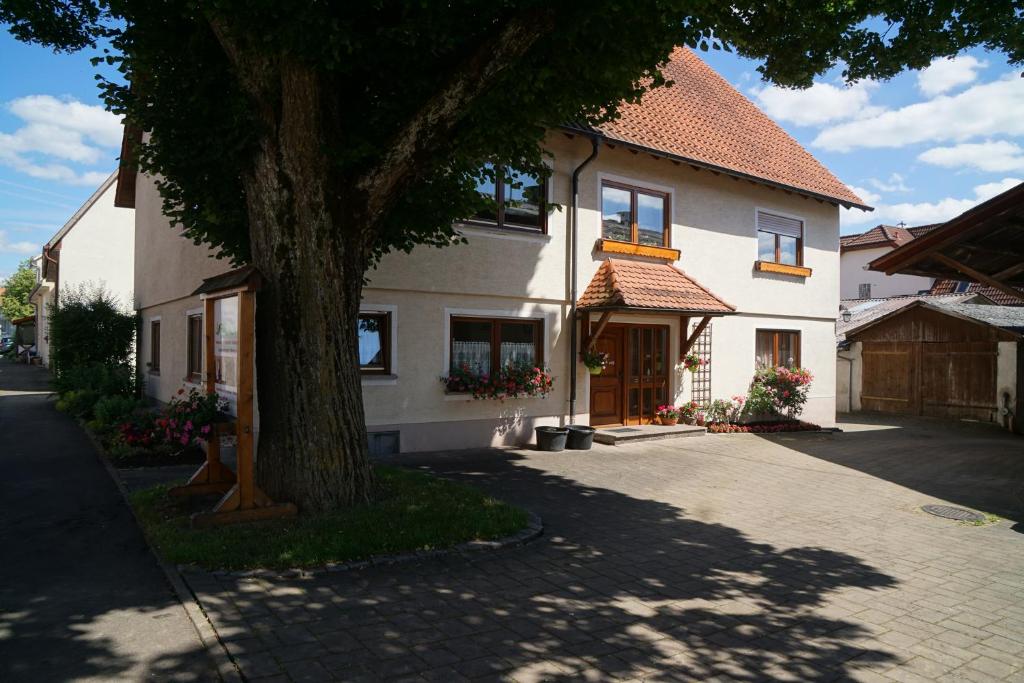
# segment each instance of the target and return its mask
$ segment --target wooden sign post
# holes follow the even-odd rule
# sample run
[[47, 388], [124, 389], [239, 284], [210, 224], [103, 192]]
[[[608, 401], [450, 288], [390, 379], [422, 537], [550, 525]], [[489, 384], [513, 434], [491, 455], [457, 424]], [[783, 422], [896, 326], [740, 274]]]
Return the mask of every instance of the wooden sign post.
[[[237, 419], [232, 423], [218, 423], [212, 431], [206, 445], [206, 461], [186, 485], [171, 490], [171, 495], [200, 495], [222, 492], [222, 497], [211, 511], [196, 513], [191, 518], [192, 526], [198, 528], [297, 515], [296, 505], [289, 503], [275, 503], [255, 485], [254, 452], [255, 295], [260, 283], [259, 273], [252, 267], [246, 267], [205, 281], [193, 294], [199, 294], [204, 302], [205, 381], [204, 388], [207, 394], [216, 394], [217, 379], [215, 314], [217, 302], [237, 298], [238, 311], [237, 354]], [[220, 461], [220, 436], [232, 433], [236, 436], [237, 474]]]

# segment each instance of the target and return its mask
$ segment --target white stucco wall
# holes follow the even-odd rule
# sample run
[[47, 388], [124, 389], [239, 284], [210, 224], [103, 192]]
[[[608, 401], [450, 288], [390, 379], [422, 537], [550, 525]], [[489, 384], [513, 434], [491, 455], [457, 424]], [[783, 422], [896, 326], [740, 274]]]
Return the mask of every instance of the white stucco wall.
[[[565, 423], [568, 411], [569, 372], [576, 372], [578, 384], [577, 422], [588, 422], [589, 373], [569, 355], [569, 269], [567, 209], [551, 211], [546, 235], [504, 232], [480, 227], [463, 227], [468, 243], [443, 248], [417, 247], [409, 254], [389, 254], [368, 277], [363, 308], [385, 308], [393, 314], [397, 348], [393, 376], [362, 381], [369, 431], [400, 431], [404, 451], [523, 443], [531, 439], [534, 425]], [[599, 157], [581, 176], [578, 292], [582, 292], [607, 254], [594, 252], [600, 232], [599, 186], [602, 176], [671, 193], [672, 246], [682, 251], [678, 267], [739, 310], [738, 314], [713, 321], [712, 390], [716, 399], [746, 392], [753, 373], [756, 329], [799, 330], [803, 365], [816, 374], [804, 418], [828, 427], [835, 423], [836, 385], [834, 326], [839, 294], [838, 209], [835, 205], [604, 146]], [[181, 237], [160, 212], [160, 201], [151, 180], [138, 178], [135, 301], [142, 315], [142, 362], [148, 358], [150, 319], [161, 317], [161, 373], [147, 378], [147, 394], [164, 401], [176, 391], [185, 375], [185, 314], [200, 304], [190, 294], [203, 279], [231, 268]], [[555, 377], [554, 392], [546, 398], [495, 402], [446, 395], [439, 378], [445, 374], [450, 315], [472, 313], [544, 320], [544, 361]], [[756, 272], [756, 209], [800, 217], [805, 222], [804, 265], [813, 270], [808, 279]], [[570, 202], [570, 171], [590, 153], [590, 143], [581, 139], [569, 140], [559, 133], [548, 139], [555, 158], [548, 199], [566, 208]], [[669, 325], [670, 356], [678, 358], [678, 315], [616, 315], [612, 321]], [[678, 402], [690, 398], [689, 373], [674, 374], [672, 389]]]
[[843, 300], [860, 298], [859, 285], [864, 284], [871, 284], [871, 298], [881, 298], [893, 296], [916, 294], [931, 287], [935, 279], [911, 275], [887, 275], [881, 272], [866, 269], [867, 264], [892, 250], [888, 246], [874, 249], [861, 249], [842, 252], [840, 259], [840, 296]]
[[853, 412], [861, 410], [861, 398], [863, 369], [862, 360], [862, 342], [853, 342], [848, 349], [837, 352], [836, 362], [836, 397], [837, 411], [841, 413]]
[[[182, 387], [187, 387], [187, 317], [190, 311], [202, 310], [202, 303], [198, 296], [190, 295], [205, 279], [233, 269], [227, 261], [214, 258], [212, 249], [196, 245], [182, 236], [179, 228], [172, 226], [162, 212], [162, 200], [152, 179], [140, 174], [136, 181], [134, 279], [134, 305], [141, 318], [141, 337], [139, 363], [146, 394], [154, 399], [166, 402]], [[161, 320], [160, 372], [156, 373], [146, 366], [150, 358], [150, 323], [155, 317]]]

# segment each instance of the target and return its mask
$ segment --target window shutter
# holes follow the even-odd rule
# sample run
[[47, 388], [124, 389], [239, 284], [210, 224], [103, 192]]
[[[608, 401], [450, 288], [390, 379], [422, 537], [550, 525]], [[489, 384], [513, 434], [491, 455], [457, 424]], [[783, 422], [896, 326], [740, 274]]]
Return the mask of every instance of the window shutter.
[[758, 230], [791, 237], [802, 238], [802, 221], [762, 212], [758, 212]]

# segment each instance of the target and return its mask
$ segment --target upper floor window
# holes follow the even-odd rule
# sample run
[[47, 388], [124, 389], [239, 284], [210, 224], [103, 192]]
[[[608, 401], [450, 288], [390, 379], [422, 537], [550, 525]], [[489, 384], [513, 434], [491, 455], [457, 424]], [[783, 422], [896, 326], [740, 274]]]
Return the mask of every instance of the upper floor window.
[[472, 220], [495, 224], [500, 228], [506, 228], [546, 232], [546, 185], [544, 181], [536, 177], [509, 167], [495, 167], [487, 165], [488, 170], [493, 169], [493, 178], [485, 177], [478, 181], [477, 190], [481, 195], [490, 199], [493, 203], [493, 207], [475, 215]]
[[757, 216], [758, 244], [758, 260], [766, 262], [797, 266], [802, 266], [803, 223], [801, 220], [758, 211]]
[[643, 189], [609, 181], [602, 181], [601, 193], [602, 237], [606, 239], [643, 245], [668, 247], [670, 242], [669, 229], [669, 205], [668, 194], [656, 191]]
[[391, 323], [390, 313], [359, 313], [357, 326], [360, 369], [363, 374], [382, 374], [386, 375], [390, 373], [391, 343], [392, 343], [390, 331]]
[[858, 298], [863, 299], [867, 299], [871, 298], [871, 291], [872, 285], [869, 283], [863, 283], [858, 285]]

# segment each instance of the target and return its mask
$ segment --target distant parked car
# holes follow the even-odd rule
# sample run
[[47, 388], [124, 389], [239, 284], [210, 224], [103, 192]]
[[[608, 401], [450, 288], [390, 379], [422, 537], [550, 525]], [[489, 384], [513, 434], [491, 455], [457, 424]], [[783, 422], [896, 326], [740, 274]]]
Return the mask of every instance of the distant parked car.
[[4, 354], [8, 352], [13, 349], [14, 345], [14, 341], [13, 337], [2, 337], [0, 340], [0, 354]]

